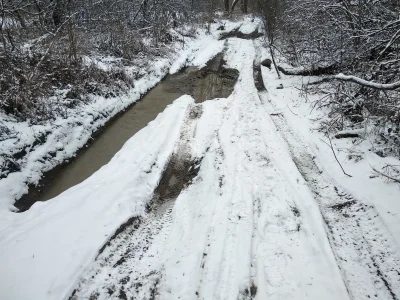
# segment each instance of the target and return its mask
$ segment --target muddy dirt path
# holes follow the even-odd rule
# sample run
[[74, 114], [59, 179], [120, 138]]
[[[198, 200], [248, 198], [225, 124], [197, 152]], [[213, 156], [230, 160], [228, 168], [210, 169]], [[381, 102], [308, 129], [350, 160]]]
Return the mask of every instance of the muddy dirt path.
[[[238, 76], [238, 70], [224, 68], [223, 53], [220, 53], [211, 60], [204, 69], [198, 70], [191, 68], [186, 69], [185, 72], [166, 79], [163, 83], [167, 92], [185, 92], [192, 95], [197, 101], [189, 109], [179, 140], [150, 202], [147, 207], [147, 214], [142, 217], [134, 217], [124, 223], [100, 250], [95, 262], [81, 279], [71, 296], [70, 300], [86, 298], [96, 299], [102, 295], [107, 295], [112, 298], [128, 299], [132, 292], [138, 295], [140, 294], [142, 299], [154, 299], [157, 292], [157, 287], [162, 279], [162, 267], [157, 264], [158, 258], [163, 252], [163, 248], [152, 246], [155, 245], [166, 244], [172, 221], [172, 213], [176, 198], [189, 186], [200, 170], [202, 159], [191, 157], [191, 149], [198, 121], [204, 112], [201, 103], [205, 100], [226, 97], [232, 92]], [[155, 264], [143, 265], [142, 261], [148, 261], [149, 257]], [[139, 266], [133, 269], [129, 266]], [[103, 277], [107, 278], [106, 283]]]
[[[95, 261], [80, 279], [70, 299], [139, 299], [143, 300], [166, 299], [266, 299], [272, 295], [283, 296], [278, 298], [292, 299], [304, 292], [307, 299], [317, 299], [323, 292], [327, 299], [398, 299], [399, 263], [393, 239], [387, 232], [374, 207], [362, 203], [323, 177], [305, 143], [298, 137], [282, 115], [274, 113], [277, 109], [270, 98], [271, 88], [263, 81], [260, 42], [231, 42], [231, 47], [246, 59], [235, 93], [226, 107], [223, 99], [190, 105], [179, 140], [144, 216], [132, 219], [121, 227], [101, 250]], [[212, 141], [196, 159], [191, 156], [198, 140], [196, 128], [211, 124], [210, 104], [213, 111], [221, 110], [218, 117], [221, 121], [208, 136]], [[213, 61], [214, 70], [219, 70], [224, 61], [218, 55]], [[198, 75], [186, 77], [195, 81]], [[290, 166], [285, 165], [284, 160], [291, 161]], [[291, 285], [297, 281], [297, 288]], [[238, 288], [234, 285], [241, 280]]]

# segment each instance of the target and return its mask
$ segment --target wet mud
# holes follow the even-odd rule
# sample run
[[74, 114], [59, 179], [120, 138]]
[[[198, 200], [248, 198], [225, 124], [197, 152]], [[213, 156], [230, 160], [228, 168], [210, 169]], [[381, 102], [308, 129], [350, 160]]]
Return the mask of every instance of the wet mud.
[[229, 32], [223, 33], [222, 33], [219, 39], [219, 40], [223, 40], [229, 38], [236, 37], [236, 38], [252, 40], [256, 39], [263, 36], [263, 34], [258, 31], [258, 29], [248, 34], [240, 32], [240, 28], [237, 28]]
[[211, 60], [206, 66], [200, 70], [194, 67], [187, 67], [184, 71], [177, 75], [167, 77], [166, 82], [168, 85], [167, 91], [172, 92], [176, 92], [184, 94], [188, 94], [192, 96], [196, 99], [196, 103], [200, 103], [210, 99], [219, 98], [226, 98], [232, 93], [239, 74], [238, 70], [224, 67], [225, 62], [223, 59], [223, 55], [221, 52]]

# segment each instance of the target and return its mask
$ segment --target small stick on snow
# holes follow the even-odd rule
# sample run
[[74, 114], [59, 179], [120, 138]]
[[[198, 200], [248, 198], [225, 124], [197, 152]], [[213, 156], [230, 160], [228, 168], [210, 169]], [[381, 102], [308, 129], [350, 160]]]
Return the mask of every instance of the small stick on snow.
[[290, 108], [288, 104], [287, 106], [288, 108], [292, 113], [293, 114], [296, 116], [298, 116], [298, 114], [294, 113]]
[[349, 173], [346, 173], [344, 169], [340, 163], [335, 153], [330, 137], [328, 135], [328, 137], [330, 144], [329, 146], [325, 141], [324, 142], [321, 138], [321, 142], [322, 141], [330, 147], [332, 151], [337, 162], [345, 175], [349, 177], [353, 177], [354, 176], [347, 174]]
[[388, 175], [377, 170], [373, 167], [370, 164], [370, 166], [372, 169], [374, 171], [380, 175], [394, 181], [398, 183], [400, 183], [400, 179], [392, 177], [393, 176]]

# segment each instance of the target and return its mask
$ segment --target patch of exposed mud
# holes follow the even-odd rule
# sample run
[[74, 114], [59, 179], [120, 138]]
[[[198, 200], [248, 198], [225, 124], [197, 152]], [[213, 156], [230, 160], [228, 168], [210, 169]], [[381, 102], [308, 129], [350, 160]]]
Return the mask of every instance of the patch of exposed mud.
[[196, 99], [196, 103], [204, 102], [205, 100], [217, 98], [227, 98], [232, 92], [236, 83], [239, 73], [236, 69], [226, 68], [224, 66], [223, 53], [220, 53], [207, 63], [206, 67], [199, 69], [192, 67], [187, 68], [182, 72], [180, 74], [168, 76], [165, 80], [168, 85], [168, 91], [176, 93], [188, 94], [192, 96]]
[[257, 294], [258, 287], [256, 286], [254, 282], [252, 282], [250, 286], [251, 287], [246, 287], [245, 289], [240, 291], [238, 296], [237, 300], [250, 300], [255, 298]]
[[177, 198], [182, 191], [188, 186], [197, 175], [200, 169], [201, 159], [199, 159], [192, 161], [187, 159], [183, 159], [177, 155], [173, 155], [169, 162], [167, 167], [155, 191], [155, 195], [151, 205], [159, 205], [160, 203], [169, 199], [173, 199]]
[[168, 163], [159, 183], [154, 192], [154, 198], [152, 201], [152, 205], [157, 205], [169, 199], [176, 199], [183, 189], [187, 187], [197, 175], [199, 171], [202, 159], [203, 158], [195, 159], [192, 158], [190, 152], [190, 141], [192, 137], [196, 122], [201, 116], [203, 112], [201, 105], [192, 105], [189, 109], [186, 121], [182, 128], [178, 144], [177, 149], [173, 154]]
[[240, 27], [229, 32], [223, 33], [221, 35], [219, 39], [220, 40], [221, 40], [234, 37], [242, 39], [254, 40], [264, 35], [258, 31], [258, 29], [252, 32], [247, 34], [240, 31]]

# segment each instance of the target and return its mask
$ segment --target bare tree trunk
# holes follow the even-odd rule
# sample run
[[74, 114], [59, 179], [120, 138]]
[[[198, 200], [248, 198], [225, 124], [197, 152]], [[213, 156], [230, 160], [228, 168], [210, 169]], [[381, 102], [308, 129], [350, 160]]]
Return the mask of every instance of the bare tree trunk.
[[142, 15], [144, 20], [146, 20], [147, 16], [147, 11], [148, 7], [147, 9], [148, 5], [147, 0], [144, 0], [142, 3]]
[[233, 0], [232, 6], [231, 8], [231, 12], [232, 14], [236, 5], [239, 1], [240, 0]]
[[57, 28], [62, 24], [63, 24], [66, 18], [66, 5], [64, 1], [62, 0], [56, 0], [50, 2], [54, 2], [54, 6], [52, 16], [55, 27]]
[[225, 11], [229, 12], [230, 2], [229, 0], [224, 0], [225, 7]]
[[5, 29], [4, 31], [3, 28], [5, 20], [5, 13], [4, 2], [5, 1], [1, 0], [0, 5], [1, 3], [1, 14], [0, 29], [1, 37], [3, 45], [4, 53], [6, 57], [8, 57], [7, 44], [4, 34], [5, 33]]
[[274, 52], [274, 48], [275, 36], [277, 29], [278, 10], [280, 9], [278, 0], [258, 0], [258, 5], [261, 12], [263, 16], [263, 21], [266, 34], [266, 37], [270, 51], [273, 64], [279, 78], [281, 78], [277, 65], [275, 61]]
[[76, 40], [73, 28], [73, 24], [71, 19], [68, 25], [68, 36], [70, 45], [69, 54], [69, 59], [73, 58], [75, 63], [78, 59], [77, 53]]
[[269, 42], [269, 47], [270, 51], [273, 64], [278, 76], [278, 78], [281, 78], [280, 73], [278, 69], [277, 65], [275, 61], [273, 48], [271, 44]]
[[17, 18], [19, 22], [23, 29], [24, 28], [25, 30], [26, 26], [25, 21], [22, 16], [21, 17], [20, 11], [16, 10], [14, 14], [16, 18]]
[[0, 26], [1, 38], [2, 39], [3, 47], [4, 50], [3, 50], [6, 57], [8, 57], [7, 44], [6, 39], [5, 39], [3, 30], [1, 28], [3, 26]]
[[242, 0], [242, 12], [245, 14], [249, 13], [248, 12], [248, 0]]

